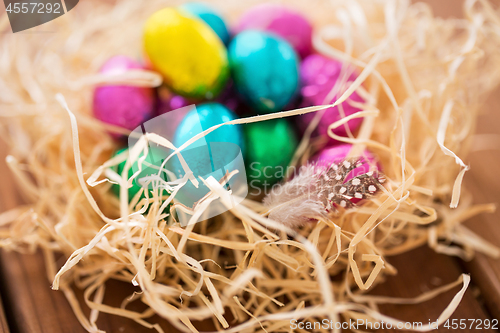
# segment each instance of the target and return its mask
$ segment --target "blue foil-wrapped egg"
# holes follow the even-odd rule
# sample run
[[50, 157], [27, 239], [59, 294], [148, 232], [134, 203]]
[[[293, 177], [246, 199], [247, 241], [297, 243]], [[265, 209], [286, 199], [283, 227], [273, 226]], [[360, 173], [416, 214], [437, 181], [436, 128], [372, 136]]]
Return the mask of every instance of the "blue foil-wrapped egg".
[[249, 105], [257, 112], [269, 113], [282, 110], [296, 95], [299, 85], [299, 61], [296, 52], [288, 42], [278, 36], [265, 32], [253, 30], [247, 30], [237, 35], [232, 41], [229, 46], [228, 54], [231, 71], [236, 88]]
[[230, 33], [226, 23], [224, 19], [220, 13], [207, 4], [199, 2], [191, 2], [183, 5], [179, 8], [184, 11], [199, 18], [211, 27], [213, 31], [217, 34], [224, 44], [228, 44], [230, 37]]

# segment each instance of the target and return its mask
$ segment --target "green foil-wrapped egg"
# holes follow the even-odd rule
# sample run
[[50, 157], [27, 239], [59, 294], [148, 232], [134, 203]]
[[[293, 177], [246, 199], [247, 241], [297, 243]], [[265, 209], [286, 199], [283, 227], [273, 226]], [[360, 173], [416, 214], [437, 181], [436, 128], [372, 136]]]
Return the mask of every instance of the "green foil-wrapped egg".
[[245, 159], [248, 182], [251, 188], [258, 187], [266, 187], [275, 183], [285, 176], [287, 167], [292, 158], [298, 144], [298, 140], [295, 131], [287, 120], [283, 119], [276, 119], [262, 122], [246, 124], [244, 130], [246, 150]]
[[145, 51], [152, 66], [163, 75], [165, 83], [175, 92], [181, 95], [196, 98], [213, 98], [221, 91], [225, 84], [229, 75], [227, 53], [224, 45], [215, 32], [203, 21], [194, 17], [185, 16], [175, 9], [171, 8], [165, 8], [152, 14], [146, 22], [144, 33], [144, 43]]
[[238, 91], [246, 101], [255, 111], [267, 113], [282, 110], [292, 99], [297, 93], [299, 86], [299, 62], [297, 54], [291, 45], [283, 39], [267, 32], [248, 30], [239, 34], [231, 41], [228, 51], [229, 62], [234, 83]]

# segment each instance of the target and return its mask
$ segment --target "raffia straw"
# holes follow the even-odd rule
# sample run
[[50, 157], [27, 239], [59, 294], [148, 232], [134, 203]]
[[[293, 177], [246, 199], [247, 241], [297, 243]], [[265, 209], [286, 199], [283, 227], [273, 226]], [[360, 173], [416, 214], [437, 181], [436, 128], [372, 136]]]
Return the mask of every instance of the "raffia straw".
[[[96, 74], [103, 61], [117, 53], [140, 57], [142, 48], [141, 36], [144, 20], [156, 10], [167, 5], [179, 5], [180, 1], [149, 1], [146, 7], [142, 2], [123, 0], [114, 7], [107, 3], [89, 0], [78, 4], [79, 16], [68, 14], [43, 26], [58, 32], [45, 39], [36, 34], [3, 35], [0, 46], [5, 51], [0, 58], [1, 136], [11, 146], [7, 163], [27, 204], [0, 214], [0, 246], [19, 251], [42, 248], [52, 288], [62, 290], [80, 323], [89, 332], [100, 332], [96, 319], [104, 312], [130, 319], [163, 333], [163, 327], [149, 319], [156, 313], [182, 332], [198, 332], [193, 322], [210, 318], [217, 332], [289, 331], [290, 319], [307, 320], [362, 318], [396, 324], [401, 322], [378, 312], [378, 304], [417, 304], [439, 296], [444, 292], [462, 286], [446, 308], [430, 320], [444, 322], [458, 306], [471, 280], [464, 274], [454, 282], [410, 299], [382, 297], [367, 292], [396, 271], [389, 257], [426, 244], [437, 252], [470, 260], [475, 250], [498, 258], [500, 250], [460, 224], [479, 213], [493, 211], [494, 205], [473, 205], [472, 197], [462, 186], [476, 120], [483, 99], [500, 82], [500, 12], [486, 1], [466, 0], [464, 20], [435, 19], [427, 5], [388, 0], [366, 0], [320, 1], [313, 6], [299, 1], [286, 2], [307, 15], [317, 25], [313, 41], [316, 51], [343, 62], [342, 74], [355, 69], [359, 74], [355, 82], [338, 81], [343, 94], [331, 104], [235, 120], [206, 130], [179, 147], [153, 132], [141, 137], [128, 154], [110, 158], [117, 145], [107, 131], [128, 135], [128, 131], [98, 122], [91, 115], [92, 90], [95, 85], [113, 83], [156, 87], [162, 82], [159, 75], [151, 71], [134, 71], [118, 76]], [[329, 136], [354, 145], [353, 155], [369, 148], [377, 157], [389, 181], [381, 195], [360, 207], [293, 230], [268, 219], [262, 202], [245, 199], [234, 208], [220, 180], [195, 178], [184, 162], [185, 178], [159, 184], [171, 192], [168, 198], [157, 188], [139, 202], [140, 194], [129, 202], [127, 188], [140, 172], [127, 179], [128, 171], [135, 161], [142, 169], [148, 141], [173, 149], [178, 156], [197, 139], [222, 126], [234, 126], [312, 112], [320, 112], [333, 105], [341, 105], [355, 90], [367, 102], [354, 104], [364, 110], [330, 125]], [[194, 209], [174, 204], [175, 209], [198, 215], [214, 200], [220, 200], [230, 211], [206, 221], [183, 228], [163, 211], [186, 182], [204, 183], [213, 191]], [[107, 280], [125, 281], [139, 288], [117, 308], [104, 303]], [[321, 141], [309, 138], [318, 122], [312, 122], [291, 163], [297, 167], [321, 146]], [[255, 1], [242, 2], [215, 1], [232, 21]], [[355, 117], [365, 118], [359, 133], [340, 137], [332, 131]], [[128, 304], [139, 300], [148, 307], [142, 312], [132, 311]], [[77, 302], [72, 285], [84, 290], [84, 305]], [[55, 251], [63, 254], [67, 262], [59, 269], [54, 258]], [[119, 176], [112, 167], [126, 160], [125, 172]], [[120, 185], [120, 200], [111, 193], [110, 185]], [[7, 21], [5, 13], [0, 19], [2, 29]], [[84, 315], [83, 307], [90, 308], [90, 317]], [[331, 278], [343, 273], [342, 282]], [[426, 324], [419, 331], [431, 330]]]

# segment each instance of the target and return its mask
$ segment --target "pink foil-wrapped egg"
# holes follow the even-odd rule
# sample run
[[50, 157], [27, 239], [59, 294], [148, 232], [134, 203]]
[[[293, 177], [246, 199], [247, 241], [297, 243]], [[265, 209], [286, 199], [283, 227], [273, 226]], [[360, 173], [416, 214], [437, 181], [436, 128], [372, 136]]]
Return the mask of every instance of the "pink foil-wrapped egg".
[[[94, 116], [98, 119], [106, 123], [122, 127], [130, 130], [134, 129], [152, 116], [154, 111], [154, 92], [153, 88], [142, 87], [123, 85], [105, 85], [97, 87], [94, 92], [93, 105]], [[144, 67], [139, 63], [125, 56], [116, 56], [109, 59], [100, 69], [100, 73], [107, 74], [120, 74], [132, 69], [143, 69]]]
[[288, 41], [303, 59], [312, 52], [312, 26], [301, 14], [285, 6], [276, 4], [262, 4], [252, 8], [242, 16], [235, 30], [235, 34], [248, 29], [256, 29], [274, 33]]
[[[301, 93], [303, 97], [301, 107], [306, 107], [316, 105], [322, 105], [332, 103], [345, 92], [345, 86], [347, 86], [356, 79], [356, 74], [351, 72], [353, 71], [345, 67], [343, 72], [350, 73], [347, 78], [343, 78], [344, 85], [336, 84], [340, 77], [342, 69], [342, 63], [318, 54], [313, 54], [304, 59], [301, 65], [300, 71], [302, 84]], [[349, 104], [349, 101], [360, 102], [364, 102], [363, 98], [354, 91], [349, 98], [340, 105], [335, 107], [326, 109], [320, 121], [316, 130], [316, 134], [328, 137], [328, 126], [342, 118], [341, 107], [344, 114], [348, 116], [362, 110]], [[314, 117], [316, 113], [308, 113], [299, 117], [299, 125], [304, 130]], [[347, 125], [350, 131], [353, 132], [362, 124], [362, 118], [356, 118], [349, 121]], [[333, 130], [334, 133], [340, 136], [347, 136], [346, 124]], [[329, 138], [329, 144], [339, 143], [336, 140]], [[332, 88], [336, 88], [336, 93], [330, 95]]]
[[[312, 161], [317, 163], [317, 165], [328, 167], [333, 163], [338, 163], [344, 160], [348, 155], [353, 146], [349, 144], [342, 144], [340, 145], [326, 148], [313, 157]], [[379, 177], [379, 171], [381, 168], [377, 162], [375, 156], [369, 151], [365, 149], [359, 157], [361, 161], [362, 165], [361, 165], [350, 172], [347, 176], [344, 182], [346, 182], [356, 177], [367, 173], [373, 171], [375, 177]], [[353, 198], [349, 200], [353, 203], [358, 203], [361, 199]]]

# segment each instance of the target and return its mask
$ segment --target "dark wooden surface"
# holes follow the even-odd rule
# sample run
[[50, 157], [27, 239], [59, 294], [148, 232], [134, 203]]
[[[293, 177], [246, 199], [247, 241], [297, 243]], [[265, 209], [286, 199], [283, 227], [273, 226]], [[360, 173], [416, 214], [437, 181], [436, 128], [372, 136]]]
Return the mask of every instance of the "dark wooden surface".
[[3, 301], [1, 297], [0, 298], [0, 333], [8, 333], [10, 332], [7, 320], [4, 312], [3, 305]]
[[[413, 298], [427, 291], [433, 290], [446, 284], [453, 283], [463, 271], [459, 262], [445, 255], [437, 254], [427, 247], [422, 247], [403, 254], [389, 258], [390, 263], [398, 269], [398, 275], [388, 277], [386, 282], [373, 289], [372, 294], [396, 297]], [[420, 322], [424, 324], [436, 321], [439, 316], [462, 286], [460, 285], [428, 301], [415, 305], [403, 305], [385, 304], [380, 306], [381, 312], [407, 322]], [[466, 292], [462, 301], [450, 319], [489, 319], [490, 316], [477, 296], [480, 292], [473, 283]], [[442, 326], [432, 332], [450, 332], [447, 328]], [[390, 332], [395, 330], [382, 330], [379, 332]], [[492, 330], [481, 330], [489, 333]]]
[[[3, 268], [0, 277], [3, 285], [1, 290], [3, 295], [5, 304], [10, 308], [7, 312], [10, 327], [12, 332], [29, 333], [82, 333], [86, 332], [75, 316], [62, 292], [51, 290], [51, 283], [46, 277], [43, 257], [40, 253], [30, 254], [7, 253], [3, 252], [1, 256], [0, 264]], [[112, 333], [117, 332], [129, 333], [154, 332], [150, 329], [146, 328], [131, 320], [105, 314], [100, 314], [96, 324], [99, 329]], [[106, 285], [106, 295], [103, 302], [110, 305], [119, 306], [122, 299], [131, 294], [135, 289], [129, 284], [117, 281]], [[153, 318], [154, 321], [159, 322], [165, 332], [172, 332], [173, 328], [164, 320], [160, 318]], [[81, 291], [75, 290], [76, 298], [83, 302], [83, 297]], [[85, 316], [89, 316], [89, 309], [84, 309]], [[136, 310], [141, 310], [132, 306], [130, 308]]]
[[[471, 165], [471, 171], [466, 177], [466, 186], [472, 193], [476, 203], [497, 203], [497, 211], [492, 214], [483, 214], [479, 217], [468, 221], [465, 225], [477, 234], [496, 246], [500, 246], [500, 210], [498, 206], [500, 202], [500, 177], [498, 173], [500, 166], [500, 88], [485, 102], [485, 113], [479, 117], [478, 128], [478, 141], [477, 148], [481, 148], [479, 143], [487, 142], [488, 146], [484, 147], [489, 149], [479, 150], [471, 153], [469, 160]], [[500, 261], [479, 253], [472, 262], [464, 263], [464, 268], [472, 273], [471, 277], [483, 292], [484, 299], [493, 317], [500, 319]]]

